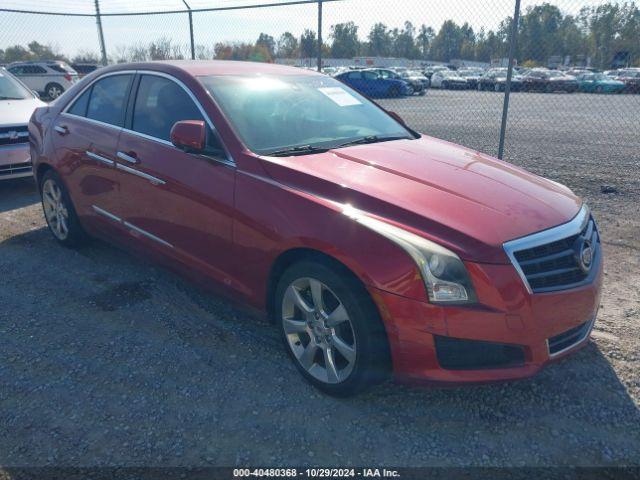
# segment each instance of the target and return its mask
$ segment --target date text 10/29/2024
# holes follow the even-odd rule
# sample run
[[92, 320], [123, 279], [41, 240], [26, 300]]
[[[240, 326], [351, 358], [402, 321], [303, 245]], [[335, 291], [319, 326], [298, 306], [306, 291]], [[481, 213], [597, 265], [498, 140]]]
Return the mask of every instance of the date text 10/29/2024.
[[308, 468], [304, 469], [288, 468], [267, 468], [263, 469], [240, 468], [233, 470], [233, 478], [252, 477], [275, 478], [376, 478], [399, 478], [401, 474], [396, 470], [381, 468]]

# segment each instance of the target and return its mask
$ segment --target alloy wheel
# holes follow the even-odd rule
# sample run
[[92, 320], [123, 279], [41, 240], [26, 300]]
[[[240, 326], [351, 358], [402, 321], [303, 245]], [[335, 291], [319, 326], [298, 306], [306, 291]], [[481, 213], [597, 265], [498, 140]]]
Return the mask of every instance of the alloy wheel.
[[347, 379], [353, 370], [356, 362], [356, 341], [352, 323], [347, 310], [336, 294], [323, 283], [313, 278], [299, 278], [289, 285], [284, 294], [282, 306], [282, 321], [287, 343], [298, 363], [312, 376], [320, 382], [331, 384], [339, 383]]
[[46, 220], [53, 234], [60, 240], [65, 240], [69, 234], [69, 212], [64, 200], [61, 188], [53, 179], [49, 178], [44, 182], [42, 190], [42, 201]]
[[50, 86], [48, 90], [48, 97], [52, 99], [55, 99], [59, 97], [62, 93], [62, 89], [56, 86]]

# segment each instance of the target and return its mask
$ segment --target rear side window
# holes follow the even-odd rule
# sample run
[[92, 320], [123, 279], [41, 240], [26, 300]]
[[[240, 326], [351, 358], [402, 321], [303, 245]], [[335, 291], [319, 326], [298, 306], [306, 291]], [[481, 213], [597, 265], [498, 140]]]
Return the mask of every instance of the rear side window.
[[85, 117], [86, 116], [89, 98], [91, 94], [91, 88], [89, 88], [78, 98], [75, 101], [68, 111], [71, 114]]
[[91, 119], [118, 126], [123, 126], [125, 111], [132, 75], [114, 75], [102, 79], [93, 84], [88, 104], [86, 117]]
[[181, 86], [166, 78], [152, 75], [142, 75], [139, 85], [132, 120], [132, 130], [163, 140], [170, 141], [170, 131], [176, 122], [184, 120], [204, 120], [203, 116], [193, 101]]
[[348, 74], [348, 78], [353, 79], [361, 79], [362, 77], [361, 73], [359, 72], [353, 71], [355, 72], [349, 72]]

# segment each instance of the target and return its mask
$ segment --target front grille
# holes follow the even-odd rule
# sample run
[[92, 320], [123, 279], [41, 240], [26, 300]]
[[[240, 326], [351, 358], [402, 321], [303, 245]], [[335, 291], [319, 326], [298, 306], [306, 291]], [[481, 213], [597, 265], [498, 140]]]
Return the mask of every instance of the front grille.
[[441, 336], [434, 336], [438, 362], [442, 368], [452, 370], [466, 370], [520, 367], [524, 365], [525, 359], [523, 348], [519, 346], [490, 342], [460, 339]]
[[591, 320], [564, 332], [556, 336], [549, 338], [548, 341], [549, 354], [552, 355], [557, 354], [579, 343], [586, 338], [590, 328]]
[[10, 127], [0, 127], [0, 146], [5, 145], [19, 144], [24, 143], [28, 143], [29, 137], [28, 131], [28, 127], [26, 126]]
[[16, 164], [0, 165], [0, 178], [14, 175], [30, 173], [32, 170], [32, 163], [30, 162]]
[[513, 251], [513, 255], [529, 285], [530, 289], [535, 293], [571, 288], [587, 282], [594, 268], [587, 268], [582, 263], [580, 258], [581, 252], [581, 245], [585, 240], [591, 243], [592, 251], [591, 267], [595, 264], [600, 253], [598, 232], [593, 218], [589, 218], [588, 222], [580, 232], [570, 236], [526, 249]]

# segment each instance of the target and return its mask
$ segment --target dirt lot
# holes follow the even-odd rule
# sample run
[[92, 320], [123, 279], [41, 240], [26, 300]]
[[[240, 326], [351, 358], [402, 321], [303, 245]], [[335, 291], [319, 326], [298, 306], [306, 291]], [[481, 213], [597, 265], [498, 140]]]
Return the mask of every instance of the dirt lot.
[[[78, 252], [59, 247], [47, 232], [31, 180], [0, 182], [0, 426], [0, 464], [4, 467], [53, 465], [76, 466], [115, 465], [139, 466], [180, 465], [392, 465], [396, 466], [443, 465], [543, 466], [550, 465], [636, 465], [640, 464], [640, 169], [637, 101], [629, 96], [605, 97], [515, 94], [512, 113], [515, 122], [507, 152], [511, 161], [564, 183], [586, 197], [600, 224], [606, 257], [605, 290], [591, 345], [569, 358], [552, 365], [535, 378], [512, 383], [452, 389], [404, 387], [388, 383], [354, 399], [339, 400], [323, 396], [303, 382], [284, 353], [273, 328], [250, 317], [226, 301], [204, 293], [178, 277], [98, 241]], [[498, 121], [492, 118], [501, 96], [474, 92], [430, 92], [425, 98], [386, 101], [420, 130], [491, 152], [496, 146]], [[613, 126], [594, 113], [594, 102], [610, 101], [608, 113], [635, 106]], [[602, 193], [601, 185], [613, 186], [618, 193]]]

